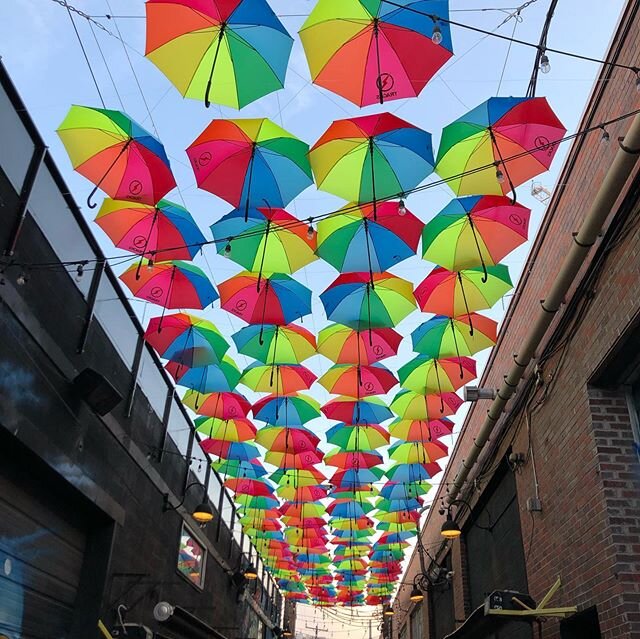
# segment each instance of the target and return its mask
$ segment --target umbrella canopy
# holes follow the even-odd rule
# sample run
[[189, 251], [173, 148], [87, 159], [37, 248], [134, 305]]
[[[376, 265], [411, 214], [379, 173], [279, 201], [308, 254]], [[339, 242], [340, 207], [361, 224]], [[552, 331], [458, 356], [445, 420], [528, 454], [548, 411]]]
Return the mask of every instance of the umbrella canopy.
[[158, 353], [163, 358], [191, 367], [205, 366], [220, 363], [230, 346], [212, 322], [184, 313], [179, 313], [161, 318], [152, 318], [145, 333], [145, 339]]
[[453, 200], [426, 225], [422, 233], [423, 258], [450, 270], [456, 271], [477, 266], [496, 265], [511, 252], [527, 240], [531, 210], [503, 196], [473, 196]]
[[493, 97], [444, 128], [438, 153], [436, 171], [449, 185], [457, 195], [505, 195], [542, 172], [548, 170], [566, 130], [552, 110], [545, 98]]
[[220, 392], [230, 392], [235, 389], [241, 378], [241, 373], [234, 362], [229, 356], [225, 356], [220, 364], [194, 368], [190, 368], [175, 362], [169, 362], [165, 367], [177, 384], [189, 388], [202, 395]]
[[258, 448], [253, 445], [246, 442], [239, 442], [225, 441], [213, 439], [205, 439], [199, 443], [204, 452], [220, 457], [221, 459], [241, 461], [253, 461], [258, 459], [260, 455]]
[[381, 464], [383, 460], [382, 455], [376, 451], [343, 451], [338, 448], [335, 448], [325, 455], [324, 460], [325, 464], [343, 469], [361, 468], [366, 469]]
[[433, 477], [442, 470], [437, 463], [420, 463], [398, 463], [392, 466], [385, 471], [386, 476], [392, 481], [400, 483], [407, 483], [422, 482]]
[[277, 395], [288, 395], [303, 390], [308, 390], [317, 378], [309, 369], [301, 365], [264, 365], [259, 362], [255, 362], [245, 369], [240, 382], [255, 392], [275, 393]]
[[342, 450], [351, 452], [364, 450], [371, 451], [385, 446], [389, 444], [389, 432], [385, 430], [382, 426], [373, 424], [352, 426], [340, 423], [329, 429], [326, 433], [326, 437], [328, 442], [341, 448]]
[[281, 486], [291, 486], [295, 487], [316, 485], [321, 483], [327, 479], [322, 472], [315, 468], [303, 469], [305, 470], [285, 469], [279, 469], [270, 475], [271, 480]]
[[340, 396], [330, 401], [321, 408], [322, 411], [327, 418], [343, 422], [349, 424], [365, 423], [370, 424], [378, 424], [390, 418], [394, 415], [384, 402], [378, 398], [374, 397], [370, 397], [365, 399], [356, 399], [346, 396]]
[[393, 420], [389, 426], [389, 431], [390, 435], [403, 441], [416, 442], [428, 442], [449, 435], [453, 432], [454, 424], [452, 421], [446, 418], [428, 420], [402, 419]]
[[252, 406], [254, 418], [272, 425], [283, 426], [300, 426], [320, 416], [320, 406], [316, 400], [309, 396], [298, 394], [288, 396], [282, 396], [270, 395], [261, 399]]
[[401, 385], [405, 388], [412, 391], [425, 394], [432, 393], [454, 392], [469, 382], [476, 378], [476, 367], [475, 360], [467, 357], [434, 359], [423, 355], [418, 355], [399, 369], [398, 373]]
[[427, 420], [438, 419], [455, 414], [464, 401], [457, 394], [452, 392], [439, 394], [423, 394], [407, 390], [401, 390], [394, 398], [390, 406], [391, 409], [395, 414], [404, 419], [412, 419]]
[[[349, 100], [360, 107], [386, 101], [418, 96], [428, 82], [453, 54], [448, 18], [448, 0], [404, 0], [393, 5], [380, 1], [359, 0], [349, 3], [339, 0], [319, 0], [300, 30], [300, 35], [309, 65], [313, 82]], [[443, 18], [445, 22], [438, 22], [424, 13]]]
[[415, 310], [415, 303], [412, 284], [408, 281], [388, 273], [372, 274], [364, 273], [351, 273], [340, 275], [320, 296], [328, 318], [333, 321], [357, 330], [365, 330], [375, 328], [389, 328], [395, 326]]
[[213, 469], [221, 475], [242, 478], [247, 478], [256, 479], [265, 476], [267, 472], [258, 460], [247, 461], [231, 460], [221, 460], [211, 464]]
[[350, 204], [318, 222], [317, 229], [318, 246], [316, 254], [341, 272], [352, 272], [363, 271], [382, 272], [402, 261], [416, 254], [422, 230], [424, 226], [420, 220], [397, 202], [384, 202], [377, 205], [374, 217], [374, 206], [370, 204], [355, 205]]
[[187, 390], [182, 399], [183, 404], [198, 414], [207, 417], [214, 417], [220, 419], [233, 419], [237, 417], [246, 417], [251, 407], [247, 399], [241, 394], [232, 392], [214, 392], [205, 394], [201, 394], [193, 390]]
[[192, 260], [207, 241], [191, 215], [184, 207], [164, 199], [160, 200], [155, 206], [141, 203], [105, 198], [95, 221], [109, 237], [116, 247], [158, 261], [181, 260]]
[[280, 498], [298, 502], [315, 501], [326, 498], [329, 490], [329, 486], [302, 486], [297, 488], [290, 486], [282, 486], [277, 489], [277, 493]]
[[256, 442], [265, 448], [270, 451], [297, 454], [316, 449], [320, 440], [313, 432], [301, 427], [294, 428], [290, 427], [273, 426], [269, 426], [259, 430], [256, 437]]
[[323, 355], [335, 363], [344, 364], [358, 364], [369, 365], [389, 357], [396, 356], [402, 337], [399, 333], [390, 328], [381, 328], [368, 331], [359, 331], [340, 324], [331, 324], [318, 332], [317, 352]]
[[[234, 493], [257, 496], [268, 496], [274, 493], [274, 489], [268, 483], [262, 480], [243, 478], [232, 478], [225, 480], [224, 485]], [[243, 523], [251, 523], [252, 518], [248, 517], [243, 517]]]
[[[405, 499], [425, 495], [430, 491], [431, 485], [427, 483], [406, 483], [388, 482], [380, 491], [380, 496], [386, 499], [391, 500]], [[386, 537], [387, 543], [400, 543], [403, 537]], [[406, 539], [412, 537], [414, 534], [407, 533]]]
[[428, 464], [444, 457], [448, 456], [448, 449], [445, 445], [438, 441], [431, 442], [399, 442], [389, 447], [389, 455], [390, 459], [407, 464]]
[[475, 313], [470, 313], [471, 317], [463, 316], [455, 318], [443, 316], [435, 316], [425, 322], [412, 332], [411, 336], [414, 351], [430, 357], [451, 357], [470, 356], [495, 345], [497, 338], [497, 322], [491, 319]]
[[246, 326], [232, 336], [238, 352], [258, 360], [263, 363], [276, 364], [298, 364], [316, 354], [316, 338], [309, 330], [294, 324], [283, 326], [276, 325], [258, 326]]
[[213, 303], [219, 296], [208, 278], [200, 268], [186, 262], [175, 261], [151, 263], [146, 267], [139, 270], [134, 264], [119, 277], [135, 297], [160, 305], [167, 309], [204, 309]]
[[283, 88], [293, 40], [265, 0], [211, 0], [207, 3], [196, 0], [147, 0], [146, 5], [146, 45], [145, 54], [169, 79], [183, 96], [204, 101], [207, 107], [211, 102], [239, 109], [267, 94]]
[[353, 469], [347, 469], [336, 471], [331, 478], [331, 483], [337, 487], [352, 490], [364, 486], [371, 489], [371, 485], [380, 480], [383, 475], [383, 470], [376, 468], [357, 468]]
[[307, 451], [303, 453], [297, 454], [273, 451], [268, 451], [265, 456], [265, 461], [277, 467], [290, 469], [301, 470], [308, 469], [323, 461], [323, 453], [318, 449]]
[[73, 168], [95, 185], [86, 202], [91, 209], [96, 207], [90, 200], [97, 190], [101, 189], [114, 199], [140, 202], [153, 206], [161, 200], [163, 196], [176, 186], [167, 155], [161, 142], [123, 112], [86, 106], [73, 105], [60, 125], [57, 132], [70, 158]]
[[291, 274], [319, 258], [315, 253], [317, 247], [316, 230], [310, 234], [308, 224], [302, 222], [281, 208], [249, 208], [247, 221], [245, 221], [245, 210], [236, 209], [223, 217], [211, 226], [218, 252], [251, 271], [284, 273]]
[[256, 428], [248, 419], [239, 417], [234, 419], [226, 419], [226, 420], [215, 418], [200, 417], [195, 420], [196, 430], [205, 437], [212, 440], [231, 442], [244, 442], [254, 440], [256, 436]]
[[412, 190], [433, 172], [434, 162], [430, 134], [389, 113], [383, 113], [335, 121], [310, 150], [309, 157], [318, 188], [343, 198], [350, 202], [365, 203], [374, 202], [374, 220], [376, 216], [376, 201], [397, 197]]
[[344, 395], [356, 398], [365, 396], [385, 394], [391, 390], [398, 382], [392, 372], [381, 364], [374, 364], [370, 366], [359, 366], [336, 364], [329, 368], [326, 373], [317, 381], [330, 393]]
[[302, 317], [311, 313], [311, 291], [286, 274], [274, 274], [261, 281], [257, 274], [244, 271], [219, 285], [222, 308], [250, 324], [270, 324], [281, 325], [288, 324]]
[[243, 209], [247, 222], [250, 207], [260, 207], [267, 203], [267, 207], [284, 207], [313, 182], [308, 156], [309, 146], [266, 118], [257, 119], [213, 120], [187, 150], [199, 187], [212, 193], [234, 206]]

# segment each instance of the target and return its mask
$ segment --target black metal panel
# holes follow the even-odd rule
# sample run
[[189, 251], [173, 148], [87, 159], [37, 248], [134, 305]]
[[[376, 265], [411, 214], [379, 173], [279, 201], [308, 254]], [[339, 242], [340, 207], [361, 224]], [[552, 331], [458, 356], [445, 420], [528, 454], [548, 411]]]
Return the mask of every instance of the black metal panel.
[[[430, 636], [434, 639], [441, 639], [451, 632], [455, 629], [455, 615], [453, 594], [453, 590], [450, 583], [434, 587], [429, 587], [429, 606]], [[451, 553], [449, 552], [441, 563], [442, 567], [449, 571], [452, 569]]]

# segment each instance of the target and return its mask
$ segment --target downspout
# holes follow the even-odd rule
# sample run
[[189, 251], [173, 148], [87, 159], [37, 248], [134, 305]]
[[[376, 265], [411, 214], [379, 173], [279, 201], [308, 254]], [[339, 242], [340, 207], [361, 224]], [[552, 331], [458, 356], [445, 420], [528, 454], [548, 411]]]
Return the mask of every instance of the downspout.
[[514, 355], [514, 362], [487, 414], [486, 418], [473, 442], [473, 446], [467, 458], [463, 460], [445, 499], [450, 504], [456, 499], [464, 485], [517, 387], [556, 314], [560, 309], [569, 290], [584, 263], [585, 259], [600, 233], [605, 222], [637, 162], [640, 152], [640, 115], [636, 115], [605, 177], [589, 211], [583, 222], [579, 231], [574, 236], [572, 245], [546, 299], [542, 301], [540, 311], [531, 331], [523, 343], [518, 353]]

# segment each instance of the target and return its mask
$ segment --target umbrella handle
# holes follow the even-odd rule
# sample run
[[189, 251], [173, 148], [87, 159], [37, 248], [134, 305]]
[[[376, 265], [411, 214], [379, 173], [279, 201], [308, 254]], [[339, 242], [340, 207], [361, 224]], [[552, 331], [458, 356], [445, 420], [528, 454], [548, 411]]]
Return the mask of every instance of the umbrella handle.
[[92, 209], [96, 208], [97, 204], [93, 203], [91, 200], [95, 195], [101, 184], [111, 171], [114, 167], [120, 158], [126, 151], [133, 140], [130, 136], [129, 138], [120, 151], [112, 163], [99, 180], [94, 187], [87, 198], [86, 202], [88, 207]]
[[247, 194], [245, 202], [245, 213], [244, 220], [246, 224], [248, 221], [249, 206], [253, 173], [253, 168], [256, 150], [257, 144], [255, 140], [252, 144], [252, 148], [251, 155], [249, 163], [249, 174], [247, 188]]
[[462, 277], [459, 271], [457, 273], [457, 278], [460, 285], [461, 290], [465, 307], [466, 313], [469, 320], [470, 331], [470, 335], [473, 336], [474, 332], [473, 324], [471, 314], [469, 309], [465, 291], [464, 288]]
[[212, 85], [213, 75], [215, 70], [220, 49], [225, 30], [227, 25], [224, 22], [220, 24], [220, 29], [218, 35], [218, 40], [210, 73], [205, 92], [204, 100], [206, 108], [209, 108], [211, 103], [209, 99], [210, 90]]
[[95, 195], [98, 189], [98, 186], [95, 186], [87, 198], [86, 202], [87, 206], [91, 209], [95, 209], [97, 206], [97, 204], [92, 202], [92, 199]]

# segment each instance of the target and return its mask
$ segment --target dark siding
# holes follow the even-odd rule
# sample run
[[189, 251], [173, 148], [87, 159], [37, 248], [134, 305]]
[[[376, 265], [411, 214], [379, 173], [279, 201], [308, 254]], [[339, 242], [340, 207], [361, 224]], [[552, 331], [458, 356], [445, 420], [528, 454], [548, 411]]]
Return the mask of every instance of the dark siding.
[[[455, 616], [454, 607], [453, 590], [450, 584], [429, 588], [429, 608], [431, 612], [430, 618], [431, 626], [430, 636], [434, 639], [441, 639], [450, 633], [455, 629]], [[448, 553], [441, 565], [448, 570], [452, 569], [451, 554]]]

